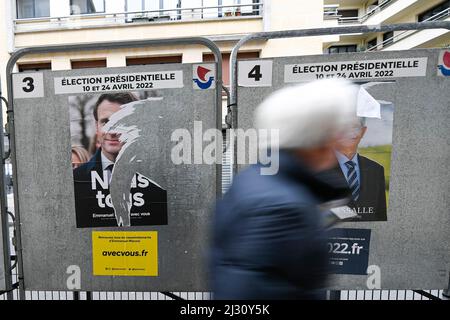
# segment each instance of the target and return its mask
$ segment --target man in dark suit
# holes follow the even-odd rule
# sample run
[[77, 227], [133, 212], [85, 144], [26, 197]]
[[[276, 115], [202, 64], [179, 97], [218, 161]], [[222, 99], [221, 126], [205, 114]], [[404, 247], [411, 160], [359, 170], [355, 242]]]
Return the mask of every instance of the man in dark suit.
[[335, 153], [339, 165], [334, 170], [342, 179], [346, 181], [352, 193], [352, 197], [351, 201], [348, 205], [358, 216], [350, 219], [354, 221], [387, 221], [387, 216], [385, 186], [384, 168], [376, 162], [358, 154], [357, 149], [360, 142], [367, 130], [364, 118], [359, 118], [345, 136], [338, 141]]
[[[99, 97], [94, 108], [94, 116], [96, 123], [97, 136], [101, 146], [89, 161], [75, 169], [73, 173], [74, 177], [75, 203], [77, 227], [93, 227], [118, 226], [110, 196], [109, 186], [115, 161], [123, 145], [118, 134], [104, 132], [103, 128], [113, 114], [121, 109], [121, 105], [138, 100], [130, 93], [117, 93], [113, 94], [104, 94]], [[130, 212], [132, 225], [152, 225], [167, 224], [167, 198], [166, 191], [153, 183], [146, 177], [136, 173], [131, 185], [131, 201], [132, 206]]]

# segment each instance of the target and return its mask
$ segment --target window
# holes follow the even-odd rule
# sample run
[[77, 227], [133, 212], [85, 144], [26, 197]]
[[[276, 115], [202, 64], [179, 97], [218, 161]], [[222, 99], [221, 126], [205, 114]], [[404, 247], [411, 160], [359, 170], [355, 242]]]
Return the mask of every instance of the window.
[[375, 38], [367, 42], [367, 49], [376, 49], [377, 45], [377, 37], [375, 37]]
[[345, 10], [338, 10], [338, 15], [339, 15], [343, 18], [357, 18], [359, 14], [359, 13], [358, 9], [347, 9]]
[[19, 64], [18, 66], [19, 72], [33, 72], [43, 70], [51, 70], [51, 62], [38, 62], [36, 63], [29, 63]]
[[162, 0], [126, 0], [126, 8], [125, 8], [127, 12], [139, 12], [144, 11], [159, 10], [163, 8], [164, 1]]
[[[259, 5], [253, 5], [252, 7], [248, 7], [246, 6], [241, 8], [242, 14], [243, 16], [248, 15], [260, 15], [260, 10]], [[240, 2], [242, 3], [240, 4], [257, 4], [263, 1], [261, 0], [245, 0]]]
[[[127, 22], [142, 21], [166, 20], [170, 20], [170, 15], [166, 15], [161, 12], [144, 12], [147, 11], [156, 11], [161, 10], [165, 7], [175, 8], [175, 5], [171, 6], [166, 2], [169, 0], [126, 0], [125, 5], [125, 11], [132, 13], [127, 15]], [[176, 11], [171, 12], [171, 14], [176, 15]], [[168, 1], [171, 3], [172, 1]]]
[[394, 35], [393, 31], [389, 31], [391, 32], [387, 32], [383, 34], [383, 45], [388, 45], [392, 43], [393, 43], [393, 39]]
[[182, 56], [180, 55], [178, 56], [172, 56], [150, 57], [127, 57], [126, 60], [126, 64], [127, 66], [138, 65], [161, 64], [176, 63], [182, 63]]
[[50, 17], [50, 9], [49, 0], [17, 0], [16, 4], [17, 6], [17, 18], [22, 19], [31, 18], [46, 17]]
[[450, 0], [447, 0], [428, 10], [424, 12], [418, 16], [418, 21], [421, 22], [429, 19], [435, 16], [438, 18], [436, 15], [444, 11], [445, 10], [450, 8]]
[[79, 14], [83, 14], [98, 13], [105, 12], [105, 0], [71, 0], [70, 2], [70, 6], [71, 14], [74, 15]]
[[347, 9], [345, 10], [338, 10], [337, 13], [339, 17], [340, 15], [339, 22], [355, 22], [359, 20], [358, 13], [359, 15], [359, 13], [358, 9]]
[[99, 59], [97, 60], [86, 60], [76, 61], [72, 60], [71, 63], [71, 68], [73, 69], [92, 68], [102, 68], [107, 66], [106, 59]]
[[377, 10], [379, 5], [378, 1], [376, 1], [367, 6], [366, 14], [370, 16], [370, 15], [374, 14]]
[[328, 53], [330, 54], [337, 53], [341, 53], [356, 52], [357, 50], [357, 45], [341, 45], [337, 46], [332, 46], [328, 48]]

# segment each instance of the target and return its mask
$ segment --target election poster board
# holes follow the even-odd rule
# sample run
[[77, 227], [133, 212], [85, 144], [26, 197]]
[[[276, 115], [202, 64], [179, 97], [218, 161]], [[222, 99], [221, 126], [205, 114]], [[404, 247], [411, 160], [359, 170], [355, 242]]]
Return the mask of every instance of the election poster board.
[[210, 210], [217, 196], [217, 165], [194, 155], [194, 146], [201, 151], [216, 144], [215, 139], [203, 139], [203, 130], [214, 129], [220, 116], [216, 107], [215, 64], [166, 64], [111, 68], [87, 69], [13, 74], [16, 154], [17, 167], [16, 204], [20, 209], [25, 290], [163, 291], [207, 291], [207, 264], [205, 260], [208, 247], [208, 226]]
[[[238, 128], [246, 130], [253, 127], [253, 114], [258, 105], [275, 90], [287, 86], [325, 78], [345, 78], [359, 85], [357, 120], [335, 153], [337, 162], [335, 170], [348, 185], [353, 197], [345, 209], [350, 214], [343, 214], [342, 219], [329, 233], [328, 244], [332, 274], [329, 289], [429, 289], [446, 287], [449, 279], [450, 251], [448, 209], [445, 193], [449, 186], [448, 155], [450, 150], [446, 139], [449, 128], [449, 77], [444, 75], [450, 67], [446, 65], [448, 55], [445, 49], [420, 49], [407, 51], [334, 54], [326, 55], [243, 60], [238, 62], [238, 97], [237, 118]], [[350, 169], [345, 163], [353, 160], [355, 169]], [[241, 170], [247, 163], [238, 164]], [[354, 199], [353, 190], [357, 191]]]
[[[136, 102], [152, 98], [153, 92], [149, 91], [139, 91], [135, 92], [116, 92], [93, 95], [88, 93], [69, 97], [71, 142], [74, 185], [76, 223], [78, 228], [132, 225], [167, 225], [167, 192], [161, 185], [138, 172], [133, 175], [118, 199], [114, 199], [110, 193], [110, 183], [117, 183], [113, 179], [113, 173], [124, 161], [125, 153], [119, 154], [123, 147], [129, 149], [129, 144], [121, 141], [124, 136], [120, 133], [105, 129], [107, 123], [111, 124], [111, 118], [113, 114], [126, 113], [127, 105], [131, 106]], [[126, 193], [130, 199], [126, 204], [121, 202]], [[120, 214], [118, 206], [126, 207], [124, 214]], [[136, 128], [133, 139], [137, 139], [140, 129]], [[130, 165], [129, 160], [125, 166]], [[136, 156], [134, 152], [131, 157]], [[131, 205], [129, 210], [127, 204]]]
[[[349, 186], [351, 193], [351, 200], [348, 206], [354, 215], [345, 221], [388, 221], [387, 212], [389, 193], [390, 170], [392, 150], [392, 134], [395, 109], [393, 95], [389, 93], [396, 90], [396, 81], [379, 82], [375, 81], [360, 83], [360, 95], [357, 109], [364, 114], [357, 115], [357, 120], [349, 129], [345, 136], [338, 140], [335, 151], [337, 165], [333, 171]], [[360, 110], [372, 104], [376, 114], [372, 114], [373, 110]]]

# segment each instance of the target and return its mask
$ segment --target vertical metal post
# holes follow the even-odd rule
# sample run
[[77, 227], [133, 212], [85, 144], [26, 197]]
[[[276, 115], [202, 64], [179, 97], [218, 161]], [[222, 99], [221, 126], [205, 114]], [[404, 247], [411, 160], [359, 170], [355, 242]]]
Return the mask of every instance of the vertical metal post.
[[339, 290], [330, 290], [329, 295], [329, 300], [341, 300], [341, 291]]
[[442, 294], [445, 298], [450, 299], [450, 274], [449, 272], [449, 277], [448, 284], [446, 289], [444, 289]]
[[177, 8], [180, 10], [177, 10], [177, 15], [176, 20], [181, 20], [182, 18], [182, 11], [181, 9], [182, 5], [181, 1], [183, 0], [178, 0], [177, 4]]
[[0, 168], [0, 175], [1, 179], [0, 184], [0, 210], [1, 220], [0, 218], [1, 225], [3, 250], [3, 257], [4, 263], [3, 268], [5, 272], [5, 284], [7, 293], [6, 294], [8, 300], [13, 300], [12, 283], [12, 269], [10, 253], [9, 223], [6, 183], [5, 168], [4, 137], [3, 114], [3, 99], [1, 89], [1, 80], [0, 83], [0, 122], [1, 126], [0, 135], [0, 153], [1, 157]]
[[[14, 206], [15, 210], [15, 219], [14, 224], [15, 232], [17, 263], [18, 276], [19, 286], [19, 300], [25, 300], [25, 291], [23, 285], [23, 278], [22, 255], [22, 249], [20, 233], [20, 218], [18, 212], [18, 202], [15, 200]], [[13, 96], [12, 91], [8, 89], [8, 96], [11, 101], [11, 103], [8, 107], [7, 121], [8, 125], [10, 141], [10, 149], [15, 151], [14, 127], [14, 119], [13, 110], [11, 109], [11, 105], [13, 100]], [[16, 200], [17, 196], [17, 171], [14, 167], [13, 174], [13, 179], [14, 183], [13, 187], [14, 197]], [[11, 152], [11, 161], [16, 164], [15, 152]], [[7, 78], [7, 85], [9, 82]]]
[[[260, 13], [260, 6], [259, 4], [257, 5], [252, 6], [252, 15], [259, 15]], [[260, 0], [253, 0], [252, 2], [253, 4], [260, 3]]]

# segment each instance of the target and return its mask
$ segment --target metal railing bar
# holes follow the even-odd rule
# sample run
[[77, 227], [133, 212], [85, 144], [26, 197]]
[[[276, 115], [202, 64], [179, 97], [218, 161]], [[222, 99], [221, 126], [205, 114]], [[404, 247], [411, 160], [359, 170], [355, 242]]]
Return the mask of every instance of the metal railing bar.
[[[115, 12], [109, 13], [101, 12], [103, 13], [82, 14], [63, 16], [57, 16], [30, 18], [21, 18], [13, 19], [13, 23], [20, 22], [27, 22], [47, 20], [77, 19], [80, 18], [89, 18], [111, 16], [123, 16], [137, 14], [160, 13], [170, 12], [202, 10], [216, 9], [227, 8], [237, 8], [248, 7], [263, 6], [263, 2], [258, 2], [260, 3], [244, 4], [227, 5], [209, 6], [200, 7], [178, 8], [165, 9], [151, 10], [133, 11]], [[256, 11], [261, 9], [252, 9]]]
[[350, 17], [341, 17], [338, 13], [338, 7], [340, 6], [330, 5], [325, 5], [324, 8], [335, 8], [335, 10], [332, 10], [324, 11], [324, 15], [328, 17], [330, 17], [337, 18], [340, 23], [342, 22], [345, 23], [348, 21], [353, 22], [363, 23], [365, 21], [376, 13], [376, 11], [380, 12], [389, 5], [397, 1], [398, 0], [386, 0], [386, 1], [371, 9], [367, 12], [364, 14], [360, 16]]
[[380, 11], [387, 7], [389, 5], [397, 1], [398, 0], [387, 0], [383, 2], [376, 7], [375, 7], [359, 18], [361, 22], [363, 22], [367, 20], [368, 18], [374, 14], [375, 14], [375, 11], [380, 10]]
[[[170, 17], [170, 21], [174, 22], [175, 20], [179, 20], [184, 17], [201, 16], [197, 20], [220, 19], [228, 17], [227, 15], [221, 15], [217, 12], [210, 12], [201, 14], [200, 12], [196, 11], [191, 11], [189, 12], [172, 14], [168, 15], [152, 16], [144, 16], [128, 14], [118, 15], [111, 15], [105, 16], [105, 15], [93, 17], [92, 18], [107, 20], [119, 21], [117, 19], [127, 19], [124, 21], [128, 22], [128, 20], [135, 18], [142, 18], [149, 19], [149, 21], [154, 21], [152, 19], [156, 19]], [[84, 19], [87, 21], [94, 21], [94, 19], [88, 19], [86, 16], [81, 18], [73, 19], [70, 18], [66, 19], [61, 18], [43, 19], [35, 18], [34, 22], [30, 20], [24, 21], [18, 21], [15, 24], [16, 30], [19, 25], [21, 27], [26, 25], [28, 23], [34, 26], [37, 24], [43, 25], [48, 24], [56, 24], [61, 25], [62, 22], [71, 22], [80, 21]], [[235, 15], [231, 16], [235, 18], [237, 17], [242, 18], [258, 17], [262, 15], [262, 13], [256, 13], [261, 11], [261, 9], [253, 9], [253, 11], [243, 12], [245, 14]], [[217, 15], [214, 17], [211, 15]]]
[[435, 296], [432, 294], [423, 290], [413, 290], [415, 294], [416, 293], [419, 294], [421, 297], [422, 300], [424, 296], [425, 297], [431, 300], [442, 300], [439, 297]]
[[184, 300], [183, 298], [177, 295], [172, 293], [173, 292], [159, 292], [162, 294], [166, 297], [168, 297], [174, 300]]
[[[378, 44], [367, 49], [366, 52], [369, 52], [378, 50], [388, 46], [396, 42], [396, 39], [400, 38], [403, 35], [407, 34], [406, 36], [401, 38], [400, 40], [408, 37], [411, 35], [415, 34], [417, 31], [410, 32], [412, 31], [410, 30], [406, 31], [405, 31], [398, 34], [393, 37], [389, 38]], [[450, 16], [450, 8], [448, 8], [427, 19], [420, 23], [439, 20], [447, 17]]]

